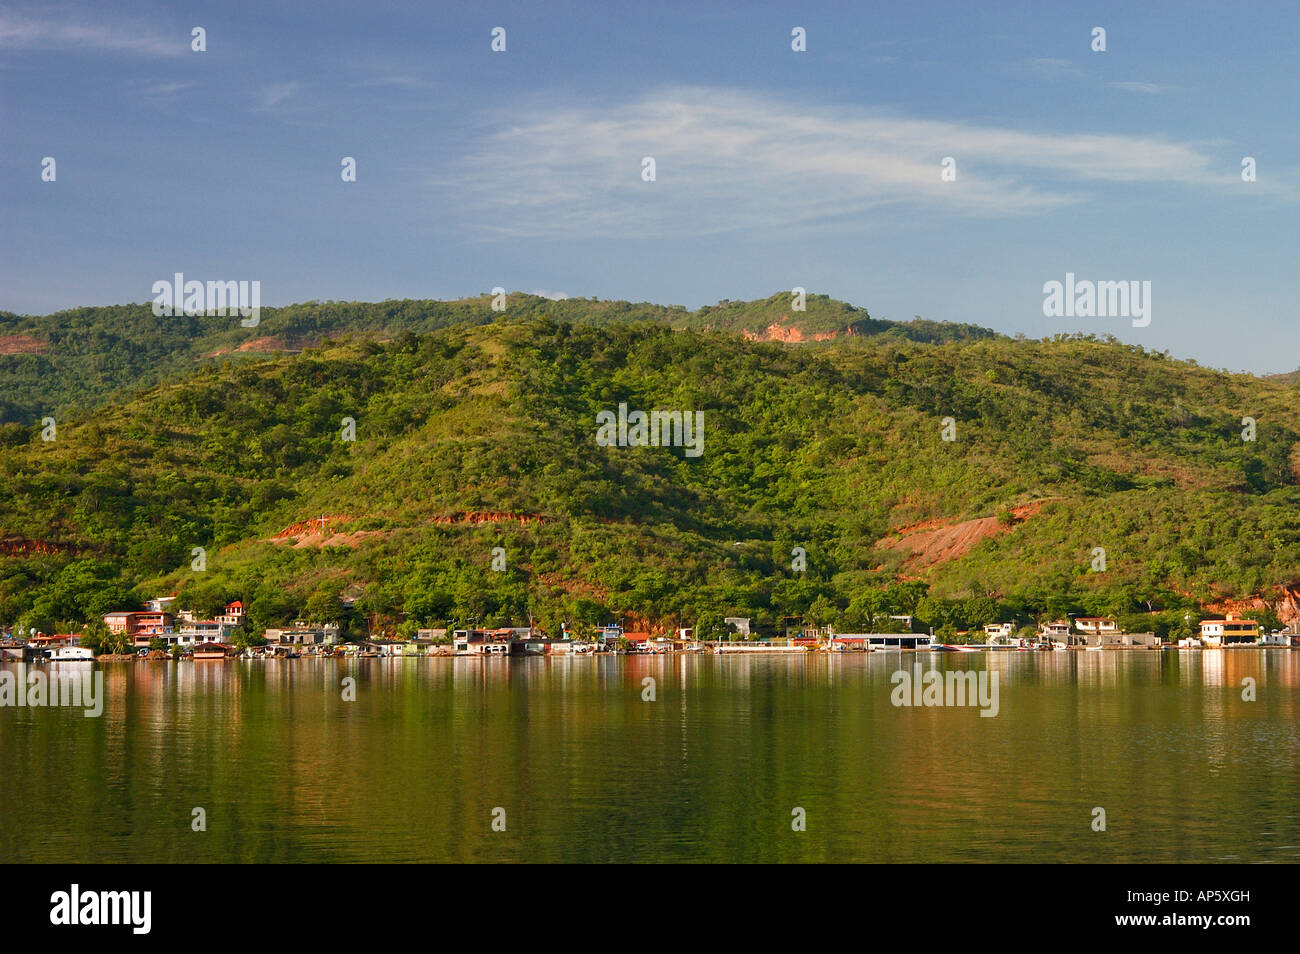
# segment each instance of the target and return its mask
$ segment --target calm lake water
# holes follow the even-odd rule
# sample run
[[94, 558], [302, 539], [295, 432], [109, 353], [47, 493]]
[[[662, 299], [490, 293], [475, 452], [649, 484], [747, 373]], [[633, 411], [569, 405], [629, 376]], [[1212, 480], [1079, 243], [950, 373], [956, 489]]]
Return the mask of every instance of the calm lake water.
[[[1300, 862], [1300, 651], [1206, 651], [725, 657], [705, 656], [487, 660], [460, 658], [101, 664], [106, 698], [101, 718], [85, 718], [79, 709], [0, 708], [0, 860], [11, 862], [877, 861]], [[978, 708], [910, 708], [891, 705], [891, 673], [915, 664], [943, 669], [989, 669], [999, 674], [999, 714], [980, 718]], [[205, 808], [207, 831], [191, 831], [193, 808]], [[1242, 701], [1242, 680], [1257, 682], [1257, 702]], [[806, 810], [806, 832], [791, 831], [795, 807]], [[356, 701], [342, 701], [340, 683], [355, 678]], [[1090, 828], [1097, 806], [1106, 809], [1106, 832]], [[656, 679], [656, 701], [641, 700], [646, 676]], [[506, 831], [492, 831], [492, 810], [505, 809]]]

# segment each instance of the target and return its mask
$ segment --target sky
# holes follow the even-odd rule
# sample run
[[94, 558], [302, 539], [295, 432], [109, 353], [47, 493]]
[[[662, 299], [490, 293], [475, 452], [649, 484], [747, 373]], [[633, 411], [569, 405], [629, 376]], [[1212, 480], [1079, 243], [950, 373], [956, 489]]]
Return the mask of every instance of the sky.
[[[865, 307], [874, 318], [968, 321], [1009, 334], [1105, 333], [1218, 368], [1268, 374], [1300, 368], [1295, 290], [1300, 268], [1300, 5], [1279, 3], [924, 3], [557, 2], [392, 4], [384, 2], [0, 3], [0, 309], [34, 315], [77, 306], [150, 301], [159, 279], [260, 280], [263, 306], [311, 300], [456, 299], [502, 287], [514, 291], [697, 306], [802, 288]], [[1150, 281], [1150, 323], [1138, 328], [1129, 317], [1046, 317], [1044, 283], [1075, 281]], [[356, 182], [342, 181], [343, 157], [356, 159]], [[192, 50], [194, 27], [205, 30], [206, 51]], [[1255, 159], [1255, 181], [1243, 181], [1243, 158]], [[495, 27], [505, 29], [505, 51], [492, 50]], [[55, 181], [42, 180], [45, 157], [55, 159]], [[792, 50], [794, 28], [804, 29], [806, 50]]]

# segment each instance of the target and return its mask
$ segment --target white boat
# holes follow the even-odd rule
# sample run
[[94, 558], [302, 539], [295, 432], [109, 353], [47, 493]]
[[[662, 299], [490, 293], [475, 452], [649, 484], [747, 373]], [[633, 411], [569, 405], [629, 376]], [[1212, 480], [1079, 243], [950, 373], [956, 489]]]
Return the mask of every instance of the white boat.
[[50, 652], [49, 658], [51, 662], [94, 662], [94, 653], [89, 647], [63, 646], [55, 649]]

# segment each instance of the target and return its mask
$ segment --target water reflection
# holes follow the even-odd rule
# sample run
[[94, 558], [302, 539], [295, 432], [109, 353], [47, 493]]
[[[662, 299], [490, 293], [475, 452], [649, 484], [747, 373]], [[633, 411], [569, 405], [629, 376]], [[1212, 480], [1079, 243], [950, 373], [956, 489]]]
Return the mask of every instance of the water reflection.
[[[32, 807], [0, 816], [0, 851], [12, 861], [775, 861], [1070, 860], [1085, 861], [1300, 860], [1300, 828], [1291, 809], [1298, 789], [1300, 653], [1262, 650], [1223, 651], [484, 659], [324, 659], [104, 664], [104, 716], [86, 720], [79, 711], [0, 708], [0, 804]], [[893, 707], [890, 675], [919, 662], [927, 669], [998, 672], [999, 716], [981, 719], [977, 708]], [[499, 805], [507, 811], [507, 833], [490, 831], [490, 810]], [[1108, 832], [1090, 831], [1091, 809], [1107, 808]], [[208, 832], [189, 831], [194, 806], [207, 809]], [[789, 830], [794, 806], [808, 811], [807, 832]], [[1256, 682], [1256, 701], [1241, 697], [1246, 677]], [[343, 679], [355, 680], [355, 701], [344, 701]], [[654, 701], [643, 700], [647, 677], [654, 678]]]

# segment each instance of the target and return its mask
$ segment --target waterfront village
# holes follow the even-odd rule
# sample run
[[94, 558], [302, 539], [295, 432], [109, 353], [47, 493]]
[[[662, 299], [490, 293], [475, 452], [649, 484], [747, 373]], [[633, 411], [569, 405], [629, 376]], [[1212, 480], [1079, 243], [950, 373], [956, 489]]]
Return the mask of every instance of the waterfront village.
[[[691, 627], [655, 633], [627, 628], [618, 622], [599, 626], [582, 638], [566, 630], [549, 636], [536, 626], [491, 628], [419, 629], [410, 639], [378, 638], [344, 639], [338, 624], [299, 621], [285, 628], [266, 628], [259, 638], [249, 636], [243, 602], [232, 600], [212, 619], [198, 619], [193, 611], [173, 607], [175, 596], [150, 599], [144, 610], [107, 613], [102, 621], [117, 650], [116, 658], [167, 660], [217, 660], [235, 658], [298, 658], [309, 656], [404, 657], [435, 656], [507, 657], [605, 654], [712, 653], [716, 654], [922, 651], [947, 652], [1237, 649], [1249, 647], [1300, 648], [1300, 619], [1287, 629], [1266, 633], [1258, 622], [1233, 613], [1199, 621], [1199, 634], [1169, 644], [1154, 633], [1124, 633], [1114, 618], [1080, 616], [1018, 627], [1014, 622], [989, 623], [980, 631], [956, 633], [960, 641], [942, 643], [931, 634], [915, 633], [911, 616], [891, 616], [898, 633], [846, 633], [805, 625], [801, 617], [788, 618], [784, 636], [752, 633], [750, 618], [726, 617], [728, 639], [696, 640]], [[101, 645], [84, 645], [81, 633], [49, 634], [0, 630], [0, 660], [41, 661], [93, 661]]]

